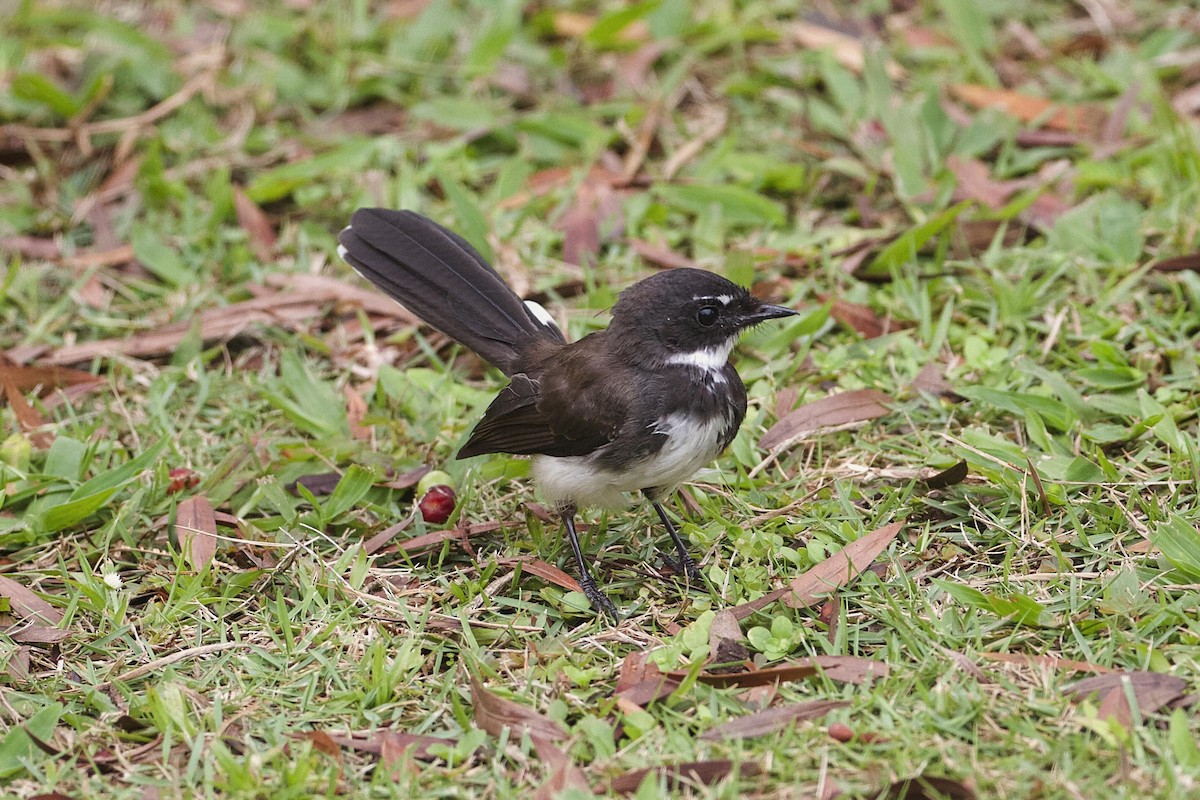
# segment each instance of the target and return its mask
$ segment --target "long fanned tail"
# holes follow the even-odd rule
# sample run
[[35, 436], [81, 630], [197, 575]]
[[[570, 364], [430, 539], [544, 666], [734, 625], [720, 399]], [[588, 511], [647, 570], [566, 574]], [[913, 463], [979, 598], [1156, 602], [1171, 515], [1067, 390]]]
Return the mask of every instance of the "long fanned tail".
[[414, 212], [383, 209], [359, 209], [353, 214], [350, 225], [339, 234], [339, 254], [356, 271], [431, 326], [474, 351], [510, 376], [519, 351], [532, 339], [566, 340], [541, 307], [524, 303], [470, 244], [453, 232]]

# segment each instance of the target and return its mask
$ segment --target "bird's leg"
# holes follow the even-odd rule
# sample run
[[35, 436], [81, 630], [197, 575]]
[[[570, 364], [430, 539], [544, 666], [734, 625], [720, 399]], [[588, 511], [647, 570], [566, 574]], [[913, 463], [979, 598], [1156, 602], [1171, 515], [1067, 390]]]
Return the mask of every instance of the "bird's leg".
[[594, 609], [599, 613], [606, 614], [613, 619], [617, 619], [617, 611], [615, 606], [599, 589], [592, 576], [581, 549], [574, 521], [574, 517], [576, 510], [574, 505], [559, 509], [561, 514], [577, 564], [580, 576], [580, 585], [585, 595]]
[[685, 535], [681, 534], [672, 523], [660, 502], [647, 493], [647, 496], [672, 539], [679, 556], [677, 560], [660, 551], [660, 556], [666, 565], [679, 574], [684, 574], [687, 578], [703, 583], [703, 577], [697, 563], [689, 551], [690, 543]]

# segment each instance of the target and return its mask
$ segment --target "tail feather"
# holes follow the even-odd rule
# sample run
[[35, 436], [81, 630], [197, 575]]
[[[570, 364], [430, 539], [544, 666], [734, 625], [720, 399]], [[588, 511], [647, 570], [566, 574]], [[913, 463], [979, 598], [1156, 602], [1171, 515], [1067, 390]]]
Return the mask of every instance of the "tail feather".
[[469, 243], [459, 236], [415, 212], [380, 209], [359, 209], [339, 236], [339, 253], [351, 267], [425, 322], [469, 348], [509, 375], [519, 352], [532, 339], [564, 340], [558, 328], [528, 307]]

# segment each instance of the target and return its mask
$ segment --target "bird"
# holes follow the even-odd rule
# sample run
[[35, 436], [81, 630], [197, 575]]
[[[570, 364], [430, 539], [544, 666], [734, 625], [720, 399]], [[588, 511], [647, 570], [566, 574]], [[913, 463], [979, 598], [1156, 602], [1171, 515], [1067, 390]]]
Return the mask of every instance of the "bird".
[[413, 211], [361, 207], [338, 236], [338, 255], [354, 270], [431, 327], [453, 339], [505, 374], [510, 382], [498, 393], [457, 453], [459, 459], [495, 453], [530, 456], [535, 486], [561, 517], [577, 566], [582, 590], [595, 611], [616, 617], [616, 607], [595, 581], [579, 542], [575, 521], [580, 508], [626, 508], [631, 492], [649, 501], [672, 540], [678, 557], [660, 553], [664, 563], [677, 573], [704, 582], [685, 536], [675, 527], [662, 504], [680, 484], [718, 457], [733, 440], [747, 412], [746, 390], [729, 356], [741, 333], [760, 323], [797, 314], [793, 308], [767, 303], [721, 275], [701, 269], [679, 268], [656, 273], [625, 288], [616, 299], [608, 326], [570, 343], [545, 308], [521, 299], [478, 251], [460, 235]]

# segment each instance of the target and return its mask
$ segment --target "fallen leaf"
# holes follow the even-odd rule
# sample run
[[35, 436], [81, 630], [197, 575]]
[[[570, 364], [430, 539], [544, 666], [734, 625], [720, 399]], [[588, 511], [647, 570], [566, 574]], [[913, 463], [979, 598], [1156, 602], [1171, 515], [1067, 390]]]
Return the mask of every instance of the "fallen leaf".
[[333, 756], [340, 765], [342, 758], [341, 748], [328, 733], [318, 730], [311, 730], [303, 733], [303, 737], [313, 744], [314, 749], [327, 755]]
[[332, 472], [326, 472], [300, 476], [295, 480], [285, 485], [285, 490], [294, 496], [300, 496], [297, 487], [301, 486], [308, 492], [317, 497], [328, 496], [333, 492], [342, 477], [342, 473]]
[[1066, 690], [1068, 694], [1079, 700], [1093, 696], [1099, 699], [1098, 715], [1102, 719], [1113, 719], [1127, 728], [1132, 727], [1134, 715], [1129, 702], [1129, 693], [1133, 696], [1140, 717], [1150, 714], [1184, 695], [1188, 685], [1188, 680], [1168, 674], [1143, 671], [1129, 671], [1104, 674], [1078, 681]]
[[1189, 254], [1166, 258], [1155, 262], [1152, 267], [1153, 271], [1162, 272], [1200, 271], [1200, 253], [1191, 253]]
[[896, 537], [905, 522], [898, 521], [882, 527], [850, 543], [791, 582], [789, 586], [790, 593], [782, 595], [783, 603], [792, 608], [803, 608], [811, 605], [835, 589], [848, 584], [872, 563]]
[[430, 746], [453, 746], [454, 741], [448, 738], [420, 735], [391, 730], [384, 729], [363, 734], [338, 735], [329, 733], [329, 738], [339, 746], [381, 757], [386, 745], [391, 751], [401, 747], [412, 753], [413, 757], [420, 759], [429, 759], [433, 757], [429, 752]]
[[534, 800], [556, 800], [566, 789], [571, 788], [592, 796], [591, 787], [582, 771], [572, 760], [568, 754], [551, 741], [541, 736], [531, 736], [538, 756], [547, 766], [550, 774], [535, 793]]
[[[873, 310], [866, 306], [852, 303], [838, 299], [834, 299], [831, 305], [830, 314], [835, 320], [859, 333], [866, 339], [877, 338], [889, 332], [895, 327], [888, 322], [880, 319]], [[817, 295], [822, 302], [828, 302], [828, 295]]]
[[[722, 687], [734, 686], [745, 688], [799, 680], [823, 673], [833, 681], [860, 684], [877, 677], [885, 677], [889, 670], [885, 663], [868, 659], [849, 656], [819, 656], [792, 661], [761, 669], [735, 673], [723, 672], [701, 672], [696, 680], [707, 685]], [[674, 671], [666, 674], [671, 678], [682, 682], [689, 674], [685, 671]]]
[[38, 237], [19, 235], [0, 237], [0, 251], [26, 259], [41, 261], [55, 261], [60, 257], [61, 251], [56, 241], [51, 238]]
[[363, 550], [365, 554], [371, 555], [381, 550], [399, 533], [409, 527], [416, 517], [416, 513], [413, 513], [403, 520], [390, 526], [367, 540], [363, 544]]
[[519, 565], [522, 572], [528, 573], [569, 591], [582, 592], [582, 588], [577, 580], [559, 568], [539, 559], [531, 558], [504, 558], [500, 563], [507, 565]]
[[217, 525], [212, 505], [206, 496], [200, 495], [180, 501], [176, 514], [175, 528], [181, 548], [189, 564], [198, 571], [212, 562], [215, 555], [217, 544]]
[[1006, 114], [1023, 122], [1038, 122], [1050, 129], [1083, 134], [1091, 138], [1097, 137], [1105, 121], [1105, 112], [1097, 106], [1054, 103], [1044, 98], [1036, 97], [1011, 90], [971, 84], [957, 84], [950, 87], [951, 92], [962, 101], [976, 108], [998, 108]]
[[914, 378], [911, 384], [912, 389], [925, 392], [949, 400], [957, 402], [964, 399], [961, 395], [957, 394], [946, 380], [943, 373], [943, 366], [935, 362], [929, 362], [922, 367]]
[[644, 708], [652, 703], [668, 696], [680, 686], [680, 681], [661, 674], [655, 677], [646, 679], [622, 690], [615, 694], [618, 704], [624, 706], [626, 710], [631, 707]]
[[781, 418], [764, 434], [758, 443], [761, 449], [771, 451], [789, 446], [806, 434], [825, 428], [861, 423], [887, 415], [890, 411], [887, 405], [892, 399], [880, 391], [869, 389], [861, 389], [833, 395], [801, 406]]
[[800, 721], [818, 718], [836, 709], [850, 706], [846, 701], [817, 700], [766, 709], [743, 716], [718, 725], [707, 731], [698, 738], [705, 740], [718, 740], [728, 738], [752, 738], [784, 729]]
[[22, 393], [14, 386], [8, 383], [3, 384], [4, 393], [9, 405], [22, 428], [29, 432], [29, 439], [33, 446], [43, 450], [51, 446], [54, 440], [54, 434], [49, 430], [44, 429], [48, 424], [44, 417], [27, 401]]
[[261, 263], [267, 264], [272, 261], [276, 244], [276, 234], [267, 216], [257, 204], [247, 196], [239, 186], [234, 188], [234, 203], [236, 215], [240, 226], [247, 233], [251, 250]]
[[745, 638], [737, 617], [730, 609], [722, 609], [716, 613], [710, 626], [709, 639], [709, 663], [717, 665], [727, 664], [734, 665], [748, 659], [750, 655], [744, 644]]
[[[835, 59], [840, 65], [853, 72], [861, 74], [865, 66], [865, 46], [863, 40], [831, 28], [805, 21], [801, 21], [793, 25], [790, 30], [792, 37], [802, 47], [813, 50], [825, 49], [831, 51]], [[892, 80], [902, 80], [905, 75], [905, 69], [889, 59], [884, 65], [885, 72]]]
[[1018, 653], [980, 653], [979, 658], [991, 661], [1043, 667], [1051, 669], [1062, 669], [1081, 672], [1104, 673], [1115, 672], [1110, 668], [1088, 662], [1065, 659], [1049, 656]]
[[925, 480], [926, 487], [932, 489], [939, 489], [948, 487], [960, 483], [965, 480], [969, 473], [968, 462], [964, 459], [954, 465], [939, 472]]
[[35, 593], [15, 580], [4, 576], [0, 576], [0, 597], [8, 598], [12, 612], [20, 617], [32, 619], [53, 626], [61, 622], [63, 618], [63, 613]]
[[364, 426], [362, 423], [368, 413], [368, 404], [361, 394], [353, 387], [348, 384], [343, 387], [343, 395], [346, 401], [347, 413], [347, 418], [352, 438], [362, 441], [369, 440], [373, 432], [371, 426]]
[[640, 650], [628, 654], [623, 660], [614, 692], [618, 694], [622, 691], [649, 679], [655, 679], [662, 675], [657, 666], [647, 660], [648, 652]]
[[726, 759], [690, 762], [639, 769], [624, 773], [612, 779], [609, 784], [609, 791], [625, 794], [634, 793], [648, 774], [654, 774], [665, 781], [669, 789], [692, 783], [703, 785], [712, 785], [736, 771], [739, 777], [752, 777], [761, 773], [761, 767], [756, 764], [744, 762], [737, 765]]
[[506, 727], [518, 736], [523, 731], [527, 731], [531, 737], [539, 737], [552, 742], [561, 741], [567, 737], [567, 732], [555, 721], [525, 706], [494, 694], [485, 689], [473, 672], [470, 676], [472, 698], [476, 725], [493, 736], [499, 736]]
[[18, 684], [22, 684], [30, 679], [30, 672], [31, 648], [27, 646], [19, 646], [12, 649], [5, 663], [5, 671], [10, 679]]
[[100, 383], [101, 378], [88, 372], [55, 366], [17, 365], [6, 358], [0, 360], [0, 383], [12, 386], [21, 392], [28, 392], [37, 388], [42, 395], [60, 387]]
[[[474, 524], [464, 528], [450, 528], [434, 531], [395, 544], [397, 550], [413, 555], [447, 541], [457, 541], [464, 542], [472, 536], [497, 530], [504, 526], [499, 522], [494, 521]], [[407, 525], [407, 522], [398, 524]]]
[[33, 624], [7, 631], [5, 635], [9, 636], [14, 641], [21, 644], [56, 644], [73, 635], [72, 631], [63, 629]]
[[977, 794], [965, 784], [958, 780], [941, 777], [923, 775], [894, 782], [879, 792], [868, 793], [877, 800], [974, 800]]
[[696, 268], [697, 264], [691, 259], [670, 249], [666, 246], [658, 245], [639, 239], [632, 238], [627, 240], [629, 244], [638, 255], [646, 262], [658, 267], [667, 269]]

